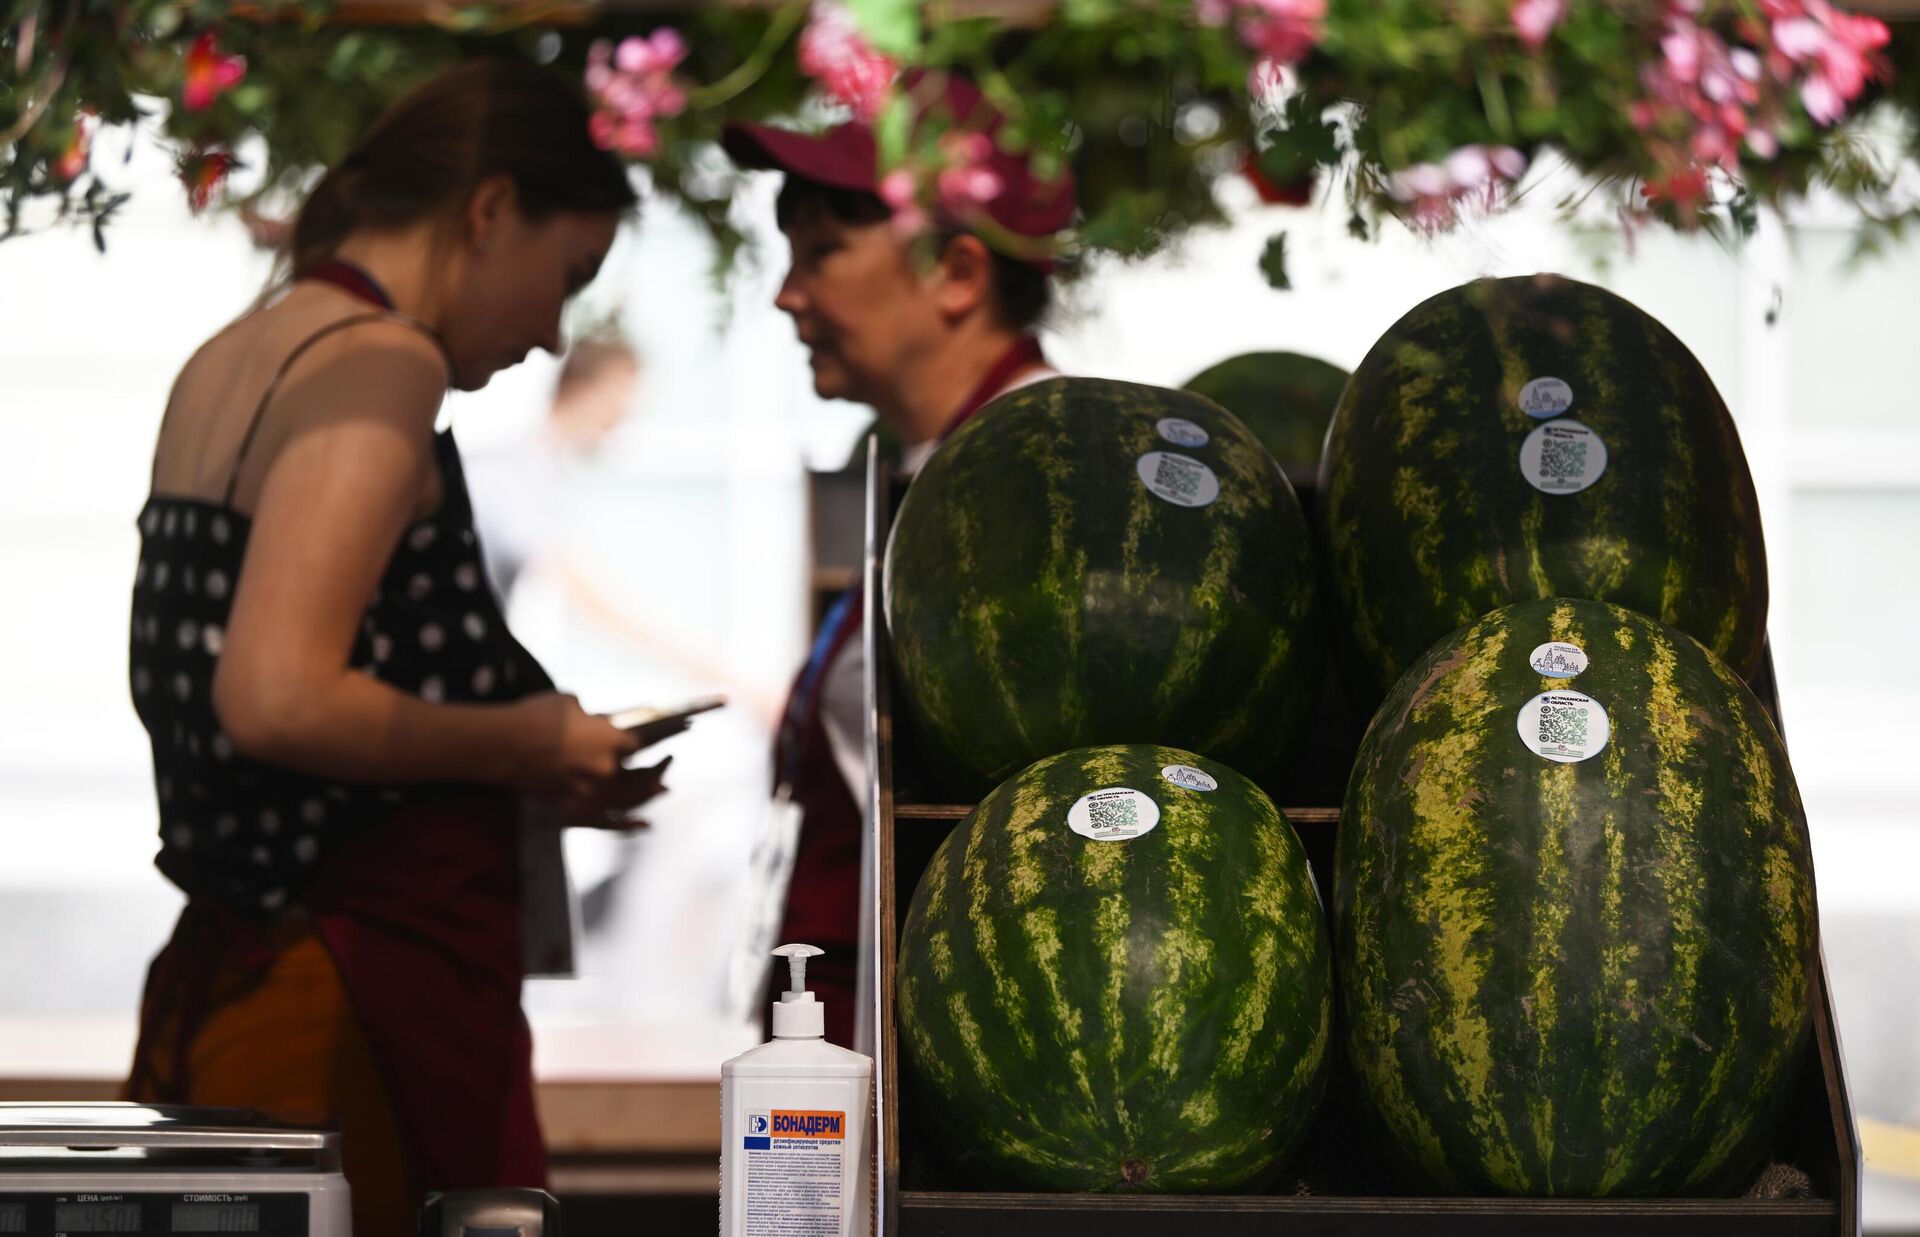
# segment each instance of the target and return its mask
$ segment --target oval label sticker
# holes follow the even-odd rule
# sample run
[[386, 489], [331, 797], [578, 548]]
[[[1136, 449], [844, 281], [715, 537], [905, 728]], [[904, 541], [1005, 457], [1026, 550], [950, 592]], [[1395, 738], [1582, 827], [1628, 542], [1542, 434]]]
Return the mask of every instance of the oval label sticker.
[[1556, 417], [1566, 412], [1573, 404], [1573, 393], [1569, 384], [1556, 377], [1537, 377], [1524, 384], [1519, 397], [1519, 407], [1529, 416], [1540, 419]]
[[1216, 475], [1204, 463], [1185, 456], [1164, 452], [1149, 452], [1138, 457], [1136, 469], [1141, 481], [1155, 495], [1168, 502], [1185, 507], [1202, 507], [1214, 502], [1220, 492]]
[[1151, 831], [1161, 818], [1158, 804], [1147, 795], [1127, 787], [1113, 787], [1095, 791], [1078, 799], [1068, 811], [1068, 822], [1075, 833], [1099, 841], [1128, 841]]
[[1539, 694], [1522, 707], [1517, 718], [1517, 730], [1524, 743], [1537, 754], [1547, 759], [1563, 763], [1575, 763], [1591, 758], [1604, 749], [1610, 736], [1610, 722], [1604, 707], [1591, 697], [1573, 691], [1557, 691]]
[[1585, 670], [1588, 665], [1587, 656], [1579, 646], [1567, 642], [1551, 641], [1537, 646], [1530, 656], [1530, 665], [1543, 676], [1557, 678], [1571, 678]]
[[1534, 429], [1523, 442], [1519, 455], [1520, 468], [1527, 482], [1543, 492], [1554, 495], [1576, 493], [1593, 485], [1605, 471], [1608, 459], [1606, 447], [1596, 433], [1578, 421], [1568, 419], [1545, 423]]
[[1179, 764], [1165, 766], [1160, 772], [1163, 779], [1177, 786], [1196, 791], [1211, 792], [1218, 788], [1217, 780], [1203, 771], [1193, 767]]
[[1161, 438], [1177, 446], [1192, 448], [1204, 446], [1210, 441], [1210, 436], [1206, 430], [1196, 423], [1183, 418], [1171, 417], [1160, 419], [1155, 425]]

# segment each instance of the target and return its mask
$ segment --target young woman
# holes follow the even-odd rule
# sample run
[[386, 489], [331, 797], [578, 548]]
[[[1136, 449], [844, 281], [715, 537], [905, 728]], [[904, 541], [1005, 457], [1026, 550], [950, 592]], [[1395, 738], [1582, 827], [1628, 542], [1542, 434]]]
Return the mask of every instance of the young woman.
[[[911, 474], [959, 423], [1002, 393], [1054, 375], [1035, 334], [1050, 301], [1049, 264], [1011, 256], [991, 246], [964, 218], [935, 218], [930, 262], [921, 238], [901, 232], [879, 193], [880, 174], [872, 129], [854, 121], [815, 136], [765, 126], [735, 125], [725, 136], [726, 150], [740, 165], [785, 173], [776, 211], [792, 252], [791, 267], [774, 303], [794, 320], [819, 395], [869, 404], [903, 442], [903, 468]], [[776, 744], [776, 795], [800, 811], [800, 838], [779, 938], [819, 945], [828, 952], [808, 967], [808, 981], [826, 1003], [828, 1040], [855, 1047], [859, 889], [866, 779], [862, 714], [864, 673], [860, 590], [856, 587], [829, 612], [792, 690]], [[995, 148], [987, 163], [1002, 187], [975, 222], [1044, 252], [1076, 210], [1071, 178], [1038, 182], [1023, 160]], [[902, 83], [919, 102], [920, 120], [964, 127], [993, 138], [1001, 118], [970, 81], [954, 76], [913, 76]]]
[[576, 821], [614, 827], [660, 788], [658, 770], [621, 768], [635, 741], [559, 692], [508, 632], [485, 581], [457, 449], [434, 425], [446, 389], [475, 389], [537, 348], [560, 352], [562, 305], [592, 279], [635, 198], [622, 165], [589, 140], [587, 105], [567, 80], [526, 64], [486, 61], [446, 71], [399, 102], [311, 192], [291, 235], [291, 279], [278, 296], [204, 343], [177, 378], [158, 438], [133, 598], [130, 687], [153, 746], [162, 843], [157, 866], [190, 897], [173, 936], [149, 974], [129, 1099], [249, 1107], [341, 1128], [357, 1235], [408, 1234], [423, 1189], [544, 1183], [545, 1157], [533, 1111], [529, 1034], [520, 1007], [519, 803], [524, 794], [564, 800]]

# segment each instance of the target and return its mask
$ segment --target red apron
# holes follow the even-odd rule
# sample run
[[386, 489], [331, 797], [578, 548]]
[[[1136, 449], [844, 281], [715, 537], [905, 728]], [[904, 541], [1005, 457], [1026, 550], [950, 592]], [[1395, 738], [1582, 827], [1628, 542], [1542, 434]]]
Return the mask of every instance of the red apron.
[[[785, 787], [801, 812], [800, 834], [779, 939], [814, 944], [828, 952], [808, 963], [808, 985], [826, 1005], [826, 1040], [851, 1048], [855, 1021], [863, 810], [836, 764], [821, 711], [822, 692], [834, 663], [861, 633], [863, 586], [857, 583], [829, 611], [810, 656], [790, 691], [775, 749], [777, 787]], [[1046, 363], [1036, 338], [1024, 336], [993, 365], [940, 436], [944, 439], [1006, 388], [1023, 371]], [[775, 987], [784, 987], [784, 976], [775, 976]]]

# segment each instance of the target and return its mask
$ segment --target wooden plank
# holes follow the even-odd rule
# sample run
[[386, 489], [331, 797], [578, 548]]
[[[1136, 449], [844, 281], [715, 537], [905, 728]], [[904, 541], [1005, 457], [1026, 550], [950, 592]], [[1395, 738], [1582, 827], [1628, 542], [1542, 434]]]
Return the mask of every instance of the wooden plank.
[[898, 922], [895, 871], [894, 825], [896, 808], [893, 761], [894, 739], [890, 649], [876, 599], [884, 596], [882, 575], [884, 548], [892, 517], [892, 470], [880, 457], [877, 439], [870, 442], [867, 472], [868, 505], [867, 543], [864, 562], [868, 618], [863, 636], [867, 658], [867, 690], [871, 701], [868, 752], [871, 787], [869, 850], [874, 857], [872, 935], [876, 956], [862, 971], [876, 976], [875, 1017], [875, 1232], [880, 1237], [897, 1230], [900, 1156], [899, 1080], [896, 1055], [897, 1031], [893, 999]]
[[902, 1234], [988, 1232], [1002, 1237], [1158, 1237], [1162, 1234], [1203, 1232], [1212, 1237], [1268, 1237], [1280, 1230], [1292, 1237], [1342, 1237], [1361, 1232], [1376, 1237], [1528, 1237], [1547, 1232], [1563, 1237], [1632, 1233], [1633, 1237], [1813, 1237], [1834, 1232], [1838, 1206], [1830, 1200], [1757, 1201], [1649, 1200], [1630, 1202], [1585, 1202], [1572, 1200], [1225, 1196], [1198, 1198], [913, 1193], [904, 1196]]
[[717, 1077], [711, 1081], [664, 1081], [660, 1082], [578, 1081], [540, 1083], [536, 1099], [541, 1127], [551, 1149], [560, 1154], [671, 1153], [718, 1155], [720, 1144], [720, 1089]]
[[0, 1102], [51, 1104], [113, 1101], [119, 1099], [120, 1079], [87, 1078], [0, 1078]]
[[[720, 1089], [717, 1077], [710, 1081], [576, 1080], [538, 1083], [535, 1094], [538, 1114], [549, 1148], [556, 1155], [681, 1155], [717, 1157], [720, 1145]], [[0, 1079], [0, 1102], [49, 1103], [113, 1101], [118, 1098], [120, 1080], [97, 1077]]]
[[[894, 804], [895, 821], [913, 821], [958, 822], [972, 810], [973, 805], [959, 804]], [[1296, 826], [1321, 826], [1330, 827], [1338, 823], [1339, 809], [1330, 807], [1282, 807], [1283, 815]]]

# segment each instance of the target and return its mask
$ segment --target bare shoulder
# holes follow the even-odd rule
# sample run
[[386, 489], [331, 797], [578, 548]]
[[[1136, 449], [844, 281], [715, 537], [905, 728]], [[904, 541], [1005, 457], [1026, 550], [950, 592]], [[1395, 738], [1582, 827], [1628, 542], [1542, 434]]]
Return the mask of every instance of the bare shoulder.
[[440, 346], [423, 326], [398, 317], [358, 316], [328, 324], [324, 332], [287, 363], [275, 400], [295, 420], [370, 420], [398, 422], [409, 427], [430, 427], [444, 399], [450, 376]]

